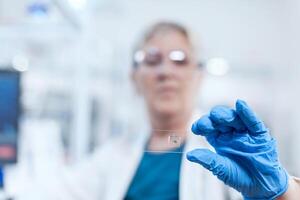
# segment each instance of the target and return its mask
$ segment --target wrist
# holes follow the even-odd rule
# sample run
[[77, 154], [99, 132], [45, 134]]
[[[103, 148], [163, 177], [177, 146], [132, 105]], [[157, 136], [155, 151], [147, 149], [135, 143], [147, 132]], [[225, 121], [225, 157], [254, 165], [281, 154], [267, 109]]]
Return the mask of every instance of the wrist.
[[281, 196], [276, 199], [278, 200], [295, 200], [300, 199], [300, 179], [294, 177], [290, 177], [289, 179], [289, 183], [287, 191], [281, 195]]

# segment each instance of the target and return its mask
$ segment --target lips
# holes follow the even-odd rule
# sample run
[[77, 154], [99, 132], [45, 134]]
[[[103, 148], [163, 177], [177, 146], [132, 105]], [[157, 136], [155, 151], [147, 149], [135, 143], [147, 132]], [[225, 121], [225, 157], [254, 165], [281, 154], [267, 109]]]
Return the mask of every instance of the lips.
[[157, 91], [162, 92], [174, 92], [177, 90], [173, 87], [164, 87], [162, 88], [161, 88]]
[[171, 86], [162, 86], [164, 87], [159, 87], [157, 91], [158, 91], [158, 93], [163, 95], [174, 94], [178, 91], [177, 90], [175, 87]]

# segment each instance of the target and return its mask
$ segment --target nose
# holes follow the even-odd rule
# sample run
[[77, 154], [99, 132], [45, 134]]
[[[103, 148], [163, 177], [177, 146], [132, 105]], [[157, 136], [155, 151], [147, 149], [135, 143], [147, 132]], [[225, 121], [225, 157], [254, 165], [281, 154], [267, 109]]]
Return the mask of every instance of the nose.
[[164, 80], [170, 78], [174, 76], [174, 69], [171, 65], [171, 64], [166, 62], [162, 62], [156, 69], [157, 69], [156, 73], [159, 80]]

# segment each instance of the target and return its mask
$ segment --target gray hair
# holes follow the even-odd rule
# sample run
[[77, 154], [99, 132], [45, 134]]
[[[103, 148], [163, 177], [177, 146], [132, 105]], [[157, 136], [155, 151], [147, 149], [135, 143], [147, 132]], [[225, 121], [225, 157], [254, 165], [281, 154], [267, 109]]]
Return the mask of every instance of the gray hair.
[[194, 47], [194, 45], [191, 38], [191, 34], [188, 31], [186, 27], [178, 23], [174, 22], [158, 22], [149, 27], [142, 36], [135, 46], [132, 57], [133, 59], [133, 66], [135, 69], [138, 65], [138, 64], [134, 58], [134, 54], [144, 46], [146, 42], [147, 42], [155, 36], [155, 35], [160, 34], [164, 34], [170, 32], [177, 32], [181, 34], [185, 37], [192, 47], [193, 49]]

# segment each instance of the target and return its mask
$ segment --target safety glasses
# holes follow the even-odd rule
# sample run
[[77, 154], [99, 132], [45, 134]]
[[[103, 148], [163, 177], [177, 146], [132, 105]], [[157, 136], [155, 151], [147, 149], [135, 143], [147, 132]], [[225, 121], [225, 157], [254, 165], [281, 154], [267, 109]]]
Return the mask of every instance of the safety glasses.
[[[136, 66], [140, 65], [141, 64], [152, 67], [161, 65], [162, 64], [164, 60], [164, 56], [162, 52], [158, 51], [160, 50], [156, 48], [150, 48], [146, 50], [141, 50], [137, 51], [134, 55], [134, 61]], [[168, 53], [167, 57], [174, 65], [179, 66], [184, 66], [190, 63], [187, 55], [183, 50], [173, 50]]]

